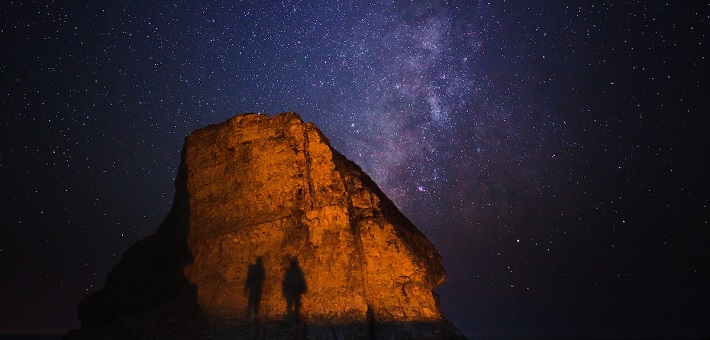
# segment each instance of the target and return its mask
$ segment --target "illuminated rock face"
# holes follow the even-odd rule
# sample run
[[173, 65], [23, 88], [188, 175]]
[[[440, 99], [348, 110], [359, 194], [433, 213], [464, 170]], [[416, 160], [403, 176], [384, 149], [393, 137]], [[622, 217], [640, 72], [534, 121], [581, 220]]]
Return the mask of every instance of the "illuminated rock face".
[[[220, 124], [197, 130], [186, 139], [173, 208], [158, 232], [129, 249], [118, 266], [111, 273], [103, 290], [85, 299], [79, 308], [83, 329], [106, 328], [122, 319], [135, 319], [136, 328], [151, 327], [176, 308], [182, 309], [186, 320], [179, 326], [207, 331], [217, 328], [232, 330], [231, 337], [240, 331], [261, 333], [273, 337], [295, 332], [306, 336], [321, 337], [323, 328], [348, 325], [355, 338], [381, 333], [396, 334], [397, 327], [418, 338], [450, 338], [457, 334], [444, 320], [432, 289], [444, 281], [444, 272], [438, 252], [416, 227], [408, 221], [360, 168], [333, 149], [319, 130], [312, 123], [304, 124], [296, 113], [283, 113], [272, 118], [256, 114], [240, 115]], [[147, 301], [135, 302], [135, 290], [154, 291], [157, 297], [147, 294]], [[164, 293], [160, 286], [169, 287]]]

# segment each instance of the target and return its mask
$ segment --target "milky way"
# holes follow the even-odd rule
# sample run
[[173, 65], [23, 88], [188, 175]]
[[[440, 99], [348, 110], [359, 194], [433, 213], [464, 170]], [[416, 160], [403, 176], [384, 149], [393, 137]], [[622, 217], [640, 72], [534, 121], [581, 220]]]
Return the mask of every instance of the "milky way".
[[618, 1], [577, 3], [453, 1], [267, 1], [154, 2], [120, 1], [74, 4], [6, 1], [0, 7], [1, 129], [0, 176], [3, 180], [0, 240], [0, 302], [0, 331], [64, 331], [78, 326], [74, 308], [82, 296], [98, 289], [127, 246], [154, 232], [169, 209], [184, 136], [196, 129], [244, 112], [276, 113], [293, 110], [322, 129], [335, 148], [360, 165], [440, 250], [448, 280], [438, 290], [445, 315], [469, 336], [525, 336], [702, 337], [708, 335], [710, 271], [707, 266], [710, 217], [706, 159], [709, 127], [702, 117], [708, 110], [707, 4]]

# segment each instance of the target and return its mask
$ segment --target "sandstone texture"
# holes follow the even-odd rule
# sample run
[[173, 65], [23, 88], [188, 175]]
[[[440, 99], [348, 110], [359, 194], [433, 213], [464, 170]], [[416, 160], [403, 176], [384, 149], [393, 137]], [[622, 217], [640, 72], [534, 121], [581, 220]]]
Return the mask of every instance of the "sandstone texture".
[[333, 149], [326, 138], [312, 123], [304, 123], [296, 113], [282, 113], [272, 118], [258, 114], [239, 115], [225, 122], [197, 130], [186, 138], [176, 184], [176, 194], [172, 209], [156, 233], [130, 247], [108, 277], [104, 288], [81, 301], [79, 311], [82, 328], [67, 334], [68, 338], [121, 338], [125, 336], [161, 338], [305, 338], [322, 339], [423, 338], [437, 339], [460, 338], [460, 334], [444, 318], [432, 289], [445, 280], [440, 256], [432, 244], [395, 206], [360, 168]]

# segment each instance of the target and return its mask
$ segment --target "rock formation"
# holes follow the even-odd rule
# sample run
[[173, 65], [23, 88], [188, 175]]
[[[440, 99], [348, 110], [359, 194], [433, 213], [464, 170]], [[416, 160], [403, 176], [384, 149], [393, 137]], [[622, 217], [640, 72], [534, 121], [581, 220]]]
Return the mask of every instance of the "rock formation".
[[81, 301], [78, 307], [82, 328], [68, 333], [68, 338], [176, 337], [195, 338], [312, 338], [322, 339], [415, 338], [445, 339], [462, 337], [443, 317], [432, 289], [444, 281], [444, 272], [438, 252], [419, 230], [407, 219], [360, 168], [333, 149], [326, 138], [312, 123], [305, 124], [296, 113], [282, 113], [272, 118], [257, 114], [239, 115], [225, 122], [197, 130], [186, 138], [176, 182], [176, 193], [172, 209], [156, 233], [131, 246], [107, 278], [104, 288]]

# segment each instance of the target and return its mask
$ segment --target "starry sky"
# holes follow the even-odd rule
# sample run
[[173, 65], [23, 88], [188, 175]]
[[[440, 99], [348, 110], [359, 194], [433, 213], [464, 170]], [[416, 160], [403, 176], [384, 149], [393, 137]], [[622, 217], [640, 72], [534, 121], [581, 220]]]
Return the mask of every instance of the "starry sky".
[[437, 247], [447, 269], [447, 282], [437, 289], [445, 316], [468, 336], [710, 337], [710, 192], [708, 154], [710, 144], [708, 71], [710, 6], [704, 1], [375, 1], [116, 1], [3, 1], [0, 7], [0, 267], [0, 332], [63, 332], [79, 326], [75, 306], [83, 296], [99, 289], [127, 246], [154, 232], [170, 208], [183, 138], [193, 130], [245, 112], [276, 113], [293, 110], [322, 129], [336, 149], [360, 165]]

